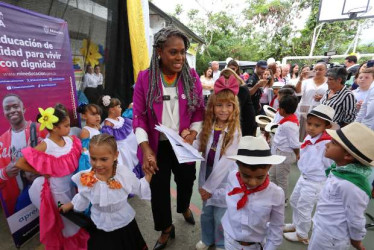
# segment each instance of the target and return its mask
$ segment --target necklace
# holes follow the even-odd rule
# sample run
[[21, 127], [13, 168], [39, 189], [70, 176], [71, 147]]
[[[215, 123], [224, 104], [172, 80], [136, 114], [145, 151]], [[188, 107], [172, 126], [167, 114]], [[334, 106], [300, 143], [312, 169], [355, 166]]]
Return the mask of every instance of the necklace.
[[[95, 175], [95, 171], [93, 170], [89, 171], [91, 172], [81, 174], [80, 181], [83, 186], [92, 187], [95, 185], [98, 180], [97, 176], [96, 178]], [[117, 166], [115, 165], [114, 167], [112, 176], [106, 181], [107, 184], [110, 189], [121, 189], [122, 187], [121, 183], [114, 178], [116, 171]]]
[[163, 73], [161, 73], [161, 78], [163, 83], [165, 87], [174, 87], [176, 83], [177, 77], [177, 73], [176, 73], [172, 75], [166, 75]]
[[215, 129], [220, 130], [221, 130], [225, 127], [226, 127], [227, 124], [225, 123], [220, 125], [219, 126], [217, 122], [215, 125]]

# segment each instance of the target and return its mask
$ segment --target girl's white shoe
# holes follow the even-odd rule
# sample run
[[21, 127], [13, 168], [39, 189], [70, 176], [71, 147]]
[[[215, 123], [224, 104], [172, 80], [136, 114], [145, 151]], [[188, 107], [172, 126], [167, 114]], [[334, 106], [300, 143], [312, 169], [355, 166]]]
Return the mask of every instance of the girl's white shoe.
[[195, 246], [197, 250], [208, 250], [209, 248], [209, 246], [205, 245], [201, 240], [195, 245], [197, 246]]
[[286, 233], [291, 232], [295, 232], [296, 230], [295, 226], [291, 223], [288, 223], [284, 225], [283, 232]]
[[290, 233], [285, 233], [283, 234], [284, 238], [290, 241], [296, 242], [300, 242], [306, 245], [309, 244], [309, 239], [307, 238], [302, 238], [298, 235], [297, 234], [296, 232], [288, 232]]

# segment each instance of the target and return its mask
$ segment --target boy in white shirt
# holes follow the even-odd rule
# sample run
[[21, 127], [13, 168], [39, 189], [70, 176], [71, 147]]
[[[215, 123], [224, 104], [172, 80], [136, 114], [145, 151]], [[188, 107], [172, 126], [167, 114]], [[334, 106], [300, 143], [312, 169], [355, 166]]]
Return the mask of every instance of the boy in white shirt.
[[[270, 178], [271, 181], [282, 188], [286, 197], [287, 197], [288, 183], [288, 178], [292, 164], [294, 164], [299, 157], [299, 150], [300, 146], [299, 137], [299, 122], [297, 116], [294, 114], [297, 108], [298, 100], [296, 96], [287, 95], [280, 98], [279, 109], [279, 113], [283, 118], [279, 121], [279, 125], [277, 129], [273, 138], [272, 145], [272, 154], [282, 155], [286, 157], [286, 160], [281, 164], [276, 165], [271, 168], [269, 172]], [[286, 205], [288, 199], [286, 199]]]
[[226, 196], [227, 209], [221, 221], [224, 230], [225, 244], [225, 249], [231, 250], [256, 249], [275, 250], [282, 242], [282, 232], [284, 220], [284, 194], [282, 189], [269, 181], [268, 172], [272, 164], [279, 164], [285, 160], [285, 156], [272, 155], [269, 146], [263, 137], [258, 137], [246, 136], [241, 138], [237, 155], [227, 157], [237, 161], [239, 172], [236, 170], [230, 173], [228, 177], [228, 193]]
[[279, 121], [283, 118], [279, 113], [279, 102], [282, 98], [283, 97], [289, 95], [295, 95], [295, 91], [291, 88], [290, 88], [286, 85], [285, 84], [278, 92], [277, 103], [277, 107], [276, 109], [278, 110], [275, 115], [274, 118], [274, 123], [279, 123]]
[[326, 148], [325, 157], [332, 159], [334, 162], [330, 168], [326, 170], [328, 177], [325, 185], [321, 193], [313, 220], [314, 225], [311, 239], [308, 250], [345, 250], [349, 249], [350, 245], [359, 250], [365, 249], [362, 243], [366, 233], [365, 225], [366, 221], [364, 214], [371, 196], [371, 186], [368, 179], [372, 171], [370, 166], [374, 166], [374, 131], [362, 124], [354, 122], [338, 130], [325, 130], [332, 138], [331, 142], [326, 144]]
[[301, 173], [290, 199], [290, 203], [293, 211], [293, 223], [285, 225], [284, 232], [284, 236], [287, 240], [294, 241], [298, 241], [308, 245], [308, 233], [311, 227], [312, 213], [314, 207], [318, 200], [321, 191], [326, 180], [325, 170], [332, 165], [332, 160], [325, 157], [325, 145], [332, 139], [325, 130], [330, 128], [337, 129], [338, 125], [332, 121], [335, 113], [334, 109], [328, 106], [321, 104], [313, 109], [307, 116], [306, 121], [306, 129], [307, 135], [300, 149], [300, 158], [298, 162], [298, 166]]

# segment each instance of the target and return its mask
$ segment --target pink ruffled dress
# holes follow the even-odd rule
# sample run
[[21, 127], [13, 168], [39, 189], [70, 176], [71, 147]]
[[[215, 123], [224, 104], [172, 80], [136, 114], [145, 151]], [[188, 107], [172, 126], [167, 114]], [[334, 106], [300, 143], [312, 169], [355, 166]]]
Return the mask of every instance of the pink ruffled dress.
[[29, 191], [30, 198], [32, 202], [40, 211], [40, 241], [45, 245], [45, 249], [67, 250], [76, 249], [87, 249], [88, 233], [64, 217], [60, 216], [57, 206], [57, 202], [66, 203], [70, 202], [76, 192], [74, 186], [71, 181], [71, 177], [78, 166], [78, 162], [82, 148], [80, 140], [74, 136], [72, 140], [70, 137], [63, 137], [65, 144], [62, 148], [48, 138], [43, 141], [48, 145], [45, 152], [38, 151], [32, 148], [26, 148], [22, 150], [23, 155], [28, 163], [37, 171], [42, 175], [48, 175], [52, 177], [46, 178], [42, 176], [35, 179]]

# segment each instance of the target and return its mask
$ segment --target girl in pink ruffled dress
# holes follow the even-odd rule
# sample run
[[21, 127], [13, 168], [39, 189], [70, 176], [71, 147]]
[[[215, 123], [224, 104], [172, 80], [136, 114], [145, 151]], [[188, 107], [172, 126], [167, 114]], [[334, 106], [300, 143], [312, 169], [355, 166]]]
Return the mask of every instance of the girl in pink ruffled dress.
[[72, 137], [68, 136], [70, 129], [70, 119], [66, 110], [61, 104], [57, 104], [55, 108], [39, 109], [41, 116], [37, 121], [41, 123], [40, 130], [46, 127], [49, 132], [49, 137], [34, 148], [29, 147], [22, 150], [23, 156], [17, 161], [16, 166], [21, 169], [42, 175], [35, 179], [29, 191], [30, 198], [32, 202], [40, 211], [40, 240], [45, 246], [46, 250], [53, 249], [60, 250], [87, 249], [88, 233], [70, 221], [60, 215], [57, 205], [58, 202], [65, 203], [70, 202], [76, 192], [70, 177], [78, 167], [78, 163], [82, 148], [80, 140], [74, 136]]

